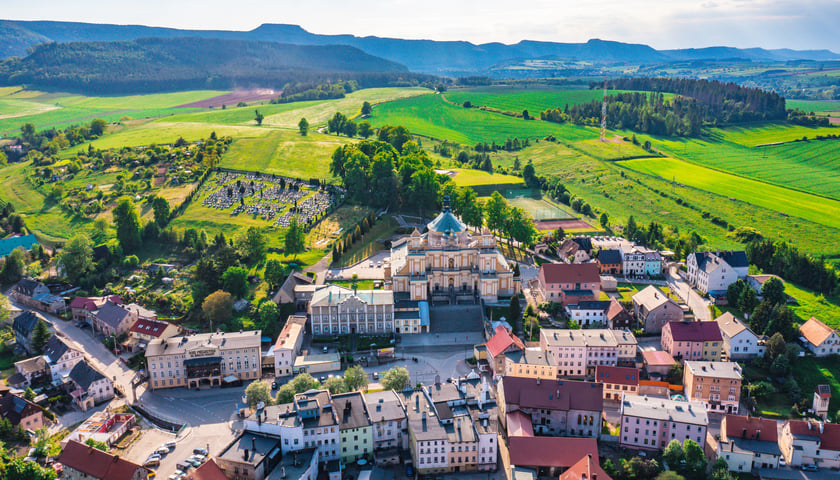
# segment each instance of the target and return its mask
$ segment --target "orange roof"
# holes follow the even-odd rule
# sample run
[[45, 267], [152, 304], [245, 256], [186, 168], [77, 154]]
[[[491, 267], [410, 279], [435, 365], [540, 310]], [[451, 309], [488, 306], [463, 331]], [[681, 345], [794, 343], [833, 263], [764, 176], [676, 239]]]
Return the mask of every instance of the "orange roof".
[[820, 438], [820, 443], [819, 448], [825, 450], [840, 451], [840, 424], [814, 422], [803, 420], [789, 420], [790, 432], [794, 435], [800, 435]]
[[800, 334], [804, 337], [812, 344], [816, 346], [822, 345], [825, 340], [829, 338], [833, 332], [835, 331], [814, 317], [811, 317], [806, 323], [800, 326]]
[[146, 468], [119, 457], [85, 445], [74, 440], [70, 440], [58, 460], [65, 467], [84, 473], [91, 477], [102, 480], [130, 480], [134, 478], [138, 469], [147, 470]]
[[725, 419], [726, 431], [726, 435], [730, 438], [744, 438], [748, 439], [774, 442], [778, 441], [776, 421], [757, 417], [733, 415], [726, 415]]
[[514, 346], [523, 351], [525, 347], [521, 340], [510, 332], [507, 328], [502, 325], [496, 327], [494, 336], [485, 344], [488, 352], [492, 357], [496, 357], [506, 351], [509, 347]]
[[593, 460], [592, 455], [587, 455], [580, 460], [559, 476], [559, 480], [612, 480], [611, 477], [606, 474], [600, 466], [597, 461]]
[[663, 351], [656, 350], [652, 351], [643, 351], [643, 357], [646, 364], [656, 366], [671, 365], [677, 363], [674, 359], [669, 353]]
[[514, 411], [506, 414], [506, 420], [508, 435], [508, 437], [519, 436], [533, 437], [534, 435], [532, 420], [530, 416], [519, 410]]
[[188, 477], [191, 480], [228, 480], [227, 477], [220, 467], [216, 464], [215, 460], [211, 458], [211, 459], [204, 463], [193, 471]]

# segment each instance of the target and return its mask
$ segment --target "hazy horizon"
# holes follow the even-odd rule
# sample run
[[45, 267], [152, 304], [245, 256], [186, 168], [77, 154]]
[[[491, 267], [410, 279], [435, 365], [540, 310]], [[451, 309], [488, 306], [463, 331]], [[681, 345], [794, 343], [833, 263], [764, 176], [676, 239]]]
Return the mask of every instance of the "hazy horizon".
[[403, 0], [358, 0], [352, 3], [338, 3], [328, 0], [311, 0], [304, 5], [287, 1], [241, 0], [232, 10], [230, 2], [187, 0], [176, 1], [148, 0], [137, 6], [84, 0], [68, 3], [61, 0], [34, 0], [4, 6], [2, 16], [9, 20], [48, 20], [108, 24], [141, 25], [184, 29], [249, 31], [265, 23], [295, 24], [315, 34], [344, 34], [400, 38], [513, 44], [523, 40], [582, 43], [592, 38], [649, 45], [657, 49], [698, 48], [716, 46], [806, 49], [827, 49], [840, 53], [840, 36], [835, 32], [840, 14], [840, 2], [832, 0], [810, 0], [798, 2], [786, 0], [673, 0], [667, 3], [651, 0], [591, 0], [584, 5], [566, 0], [523, 0], [514, 4], [500, 0], [426, 1], [421, 7]]

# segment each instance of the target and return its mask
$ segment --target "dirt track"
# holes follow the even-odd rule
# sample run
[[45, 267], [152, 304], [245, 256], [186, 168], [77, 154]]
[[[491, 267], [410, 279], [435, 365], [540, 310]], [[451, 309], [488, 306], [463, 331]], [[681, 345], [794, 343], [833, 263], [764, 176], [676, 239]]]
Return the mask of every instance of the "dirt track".
[[537, 223], [537, 228], [542, 231], [547, 231], [554, 230], [559, 227], [561, 227], [565, 230], [572, 230], [593, 229], [594, 227], [583, 220], [575, 219], [568, 220], [560, 220], [542, 221]]

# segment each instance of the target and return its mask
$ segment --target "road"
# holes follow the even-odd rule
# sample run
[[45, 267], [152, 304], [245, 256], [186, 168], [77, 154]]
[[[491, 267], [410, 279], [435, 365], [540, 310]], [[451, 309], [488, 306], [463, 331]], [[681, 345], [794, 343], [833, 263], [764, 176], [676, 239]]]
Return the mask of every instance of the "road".
[[712, 321], [710, 309], [711, 302], [705, 299], [701, 296], [693, 289], [689, 285], [679, 274], [675, 265], [670, 265], [666, 272], [666, 277], [669, 288], [681, 298], [689, 307], [694, 314], [696, 320], [701, 321]]

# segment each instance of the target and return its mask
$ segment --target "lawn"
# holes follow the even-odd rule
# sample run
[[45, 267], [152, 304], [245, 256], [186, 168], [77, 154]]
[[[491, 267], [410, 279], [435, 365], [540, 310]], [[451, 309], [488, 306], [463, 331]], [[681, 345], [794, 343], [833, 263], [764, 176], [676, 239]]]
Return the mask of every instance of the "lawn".
[[371, 122], [376, 127], [388, 124], [393, 125], [404, 125], [413, 133], [463, 144], [472, 145], [479, 142], [489, 142], [503, 143], [507, 138], [534, 139], [553, 135], [568, 141], [576, 141], [597, 138], [597, 129], [557, 124], [535, 120], [528, 121], [496, 113], [474, 109], [467, 109], [447, 103], [438, 95], [424, 95], [418, 97], [390, 102], [374, 107]]
[[808, 356], [799, 358], [792, 362], [792, 375], [796, 380], [799, 385], [804, 396], [810, 399], [818, 384], [827, 384], [831, 387], [832, 395], [829, 408], [829, 412], [836, 412], [840, 407], [840, 365], [835, 358], [823, 358], [819, 359], [815, 357]]
[[69, 156], [80, 150], [86, 150], [90, 144], [99, 149], [118, 148], [125, 146], [142, 146], [154, 144], [172, 144], [182, 137], [189, 141], [193, 141], [209, 137], [213, 131], [219, 136], [232, 136], [238, 138], [253, 138], [267, 135], [274, 130], [268, 128], [251, 126], [237, 126], [197, 123], [173, 122], [166, 122], [146, 122], [124, 128], [119, 128], [92, 142], [87, 142], [63, 151], [62, 156]]
[[521, 177], [487, 172], [482, 170], [455, 168], [451, 169], [446, 169], [456, 173], [452, 178], [455, 184], [459, 186], [468, 186], [501, 185], [508, 185], [524, 187], [523, 181]]
[[469, 101], [475, 106], [486, 106], [501, 110], [520, 113], [526, 108], [530, 115], [539, 118], [540, 112], [547, 109], [585, 103], [594, 100], [601, 100], [603, 96], [602, 90], [587, 90], [581, 89], [573, 90], [520, 88], [504, 86], [500, 87], [484, 87], [464, 89], [456, 89], [446, 92], [445, 96], [447, 100], [459, 104]]
[[[373, 282], [375, 281], [370, 279], [366, 280], [361, 279], [356, 282], [358, 290], [370, 290], [374, 289]], [[352, 285], [353, 284], [352, 280], [332, 280], [326, 283], [333, 284], [347, 288], [353, 288]]]
[[836, 112], [840, 111], [840, 100], [792, 100], [788, 99], [786, 102], [786, 108], [792, 109], [795, 108], [808, 112], [813, 112], [817, 113], [824, 112]]
[[304, 137], [296, 131], [273, 129], [262, 129], [267, 133], [260, 136], [236, 139], [220, 161], [220, 166], [226, 168], [239, 169], [306, 179], [315, 178], [328, 180], [332, 178], [329, 169], [331, 156], [337, 147], [353, 141], [347, 137], [321, 134], [313, 131]]
[[835, 298], [827, 298], [810, 290], [799, 287], [786, 281], [785, 286], [785, 293], [791, 296], [797, 300], [797, 304], [790, 305], [790, 309], [804, 322], [810, 318], [815, 317], [833, 328], [840, 328], [840, 302]]
[[681, 192], [688, 186], [762, 207], [780, 214], [797, 217], [834, 228], [840, 228], [840, 201], [832, 200], [774, 185], [722, 172], [672, 158], [654, 158], [618, 162], [621, 166], [656, 177], [676, 182], [675, 188]]
[[522, 208], [530, 214], [535, 221], [561, 219], [567, 219], [578, 218], [578, 216], [564, 207], [552, 201], [547, 197], [535, 198], [532, 196], [517, 196], [512, 198], [507, 196], [508, 201], [512, 206]]

